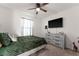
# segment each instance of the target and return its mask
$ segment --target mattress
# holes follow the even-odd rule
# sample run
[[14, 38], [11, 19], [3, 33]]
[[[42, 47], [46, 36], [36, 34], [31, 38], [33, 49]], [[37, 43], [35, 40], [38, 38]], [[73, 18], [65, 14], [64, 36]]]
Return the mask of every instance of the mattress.
[[0, 56], [15, 56], [23, 53], [35, 48], [40, 46], [44, 44], [46, 44], [46, 42], [43, 38], [32, 36], [21, 36], [23, 37], [18, 37], [17, 36], [18, 40], [17, 42], [12, 42], [10, 46], [9, 44], [9, 46], [0, 48]]

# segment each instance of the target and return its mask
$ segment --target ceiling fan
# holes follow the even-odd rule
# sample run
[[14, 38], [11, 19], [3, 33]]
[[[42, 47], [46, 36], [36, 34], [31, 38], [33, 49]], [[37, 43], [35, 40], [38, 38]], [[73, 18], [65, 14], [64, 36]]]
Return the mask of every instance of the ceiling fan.
[[27, 9], [30, 10], [34, 10], [35, 9], [36, 11], [36, 13], [37, 15], [40, 10], [44, 12], [46, 12], [48, 11], [42, 8], [42, 7], [48, 4], [49, 3], [45, 3], [39, 4], [41, 3], [36, 3], [36, 7], [34, 8]]

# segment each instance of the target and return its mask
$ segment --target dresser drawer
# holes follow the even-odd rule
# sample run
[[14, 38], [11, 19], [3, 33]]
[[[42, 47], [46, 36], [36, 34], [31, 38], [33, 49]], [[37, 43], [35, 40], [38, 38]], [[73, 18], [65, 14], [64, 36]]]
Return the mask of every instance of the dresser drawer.
[[47, 43], [50, 43], [54, 45], [59, 47], [64, 48], [65, 44], [65, 43], [64, 39], [65, 41], [64, 37], [66, 36], [60, 34], [56, 34], [58, 33], [54, 34], [51, 33], [49, 34], [50, 33], [46, 34], [46, 39]]
[[65, 36], [59, 35], [54, 35], [55, 38], [60, 38]]
[[53, 36], [56, 38], [62, 38], [59, 36]]
[[55, 45], [58, 46], [61, 44], [56, 42], [55, 41]]
[[65, 39], [63, 38], [65, 37], [54, 37], [54, 40], [60, 40], [60, 41]]
[[54, 41], [59, 42], [62, 40], [56, 39], [54, 39]]
[[48, 36], [52, 36], [50, 35], [45, 35]]
[[65, 40], [56, 40], [55, 38], [54, 42], [60, 43], [63, 44], [64, 42], [63, 41]]
[[55, 45], [59, 47], [61, 47], [61, 43], [59, 43], [55, 42]]

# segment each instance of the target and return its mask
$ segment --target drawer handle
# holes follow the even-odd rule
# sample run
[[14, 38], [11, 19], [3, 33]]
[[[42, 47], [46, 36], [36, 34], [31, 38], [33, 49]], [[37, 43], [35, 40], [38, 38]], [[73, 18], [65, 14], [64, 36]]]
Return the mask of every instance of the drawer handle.
[[60, 38], [61, 37], [55, 36], [56, 38]]
[[57, 41], [61, 41], [59, 40], [54, 40]]

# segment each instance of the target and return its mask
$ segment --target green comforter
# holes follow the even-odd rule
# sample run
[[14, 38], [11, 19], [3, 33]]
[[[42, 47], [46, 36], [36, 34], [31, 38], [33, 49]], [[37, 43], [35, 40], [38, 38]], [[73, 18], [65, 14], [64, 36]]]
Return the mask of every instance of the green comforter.
[[27, 51], [37, 47], [41, 45], [46, 44], [46, 41], [42, 38], [37, 37], [33, 36], [21, 36], [23, 37], [18, 37], [18, 41], [16, 42], [12, 42], [10, 46], [9, 44], [9, 46], [0, 48], [0, 56], [15, 56]]

